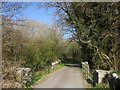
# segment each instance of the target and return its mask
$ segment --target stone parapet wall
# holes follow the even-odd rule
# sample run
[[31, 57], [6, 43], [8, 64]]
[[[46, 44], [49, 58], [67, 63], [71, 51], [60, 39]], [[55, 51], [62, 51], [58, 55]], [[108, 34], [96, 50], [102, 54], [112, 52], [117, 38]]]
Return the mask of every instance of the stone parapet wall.
[[16, 79], [18, 83], [22, 86], [25, 84], [29, 84], [31, 81], [31, 68], [17, 68], [16, 71]]
[[120, 90], [120, 76], [116, 74], [116, 76], [113, 75], [115, 74], [114, 72], [111, 76], [110, 78], [109, 76], [109, 87], [113, 90]]
[[57, 65], [61, 63], [61, 61], [59, 59], [58, 61], [52, 62], [51, 66], [51, 70], [52, 69]]
[[[98, 84], [105, 83], [103, 84], [107, 85], [108, 88], [111, 88], [111, 90], [120, 90], [120, 76], [115, 73], [111, 74], [112, 71], [108, 70], [96, 70], [92, 71], [94, 70], [91, 71], [90, 67], [89, 69], [89, 65], [88, 62], [81, 62], [82, 64], [82, 69], [86, 79], [91, 79], [91, 82], [93, 83], [90, 83], [94, 85], [92, 86], [96, 86], [96, 84]], [[91, 78], [92, 76], [92, 80]]]
[[93, 81], [94, 85], [102, 83], [104, 78], [106, 77], [107, 79], [106, 75], [110, 73], [110, 71], [104, 70], [95, 70], [93, 74]]
[[82, 68], [85, 75], [85, 78], [90, 78], [90, 70], [88, 62], [82, 62]]

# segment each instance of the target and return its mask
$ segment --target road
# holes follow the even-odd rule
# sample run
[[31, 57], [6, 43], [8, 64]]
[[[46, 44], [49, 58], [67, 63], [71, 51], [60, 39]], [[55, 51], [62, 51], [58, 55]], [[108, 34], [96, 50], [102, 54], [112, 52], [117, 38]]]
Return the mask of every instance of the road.
[[82, 73], [81, 73], [79, 68], [77, 67], [71, 67], [66, 66], [64, 67], [63, 68], [56, 71], [50, 74], [45, 78], [41, 81], [38, 81], [36, 85], [33, 86], [33, 88], [88, 88], [90, 87], [90, 83], [89, 85], [86, 80], [81, 77], [83, 77]]

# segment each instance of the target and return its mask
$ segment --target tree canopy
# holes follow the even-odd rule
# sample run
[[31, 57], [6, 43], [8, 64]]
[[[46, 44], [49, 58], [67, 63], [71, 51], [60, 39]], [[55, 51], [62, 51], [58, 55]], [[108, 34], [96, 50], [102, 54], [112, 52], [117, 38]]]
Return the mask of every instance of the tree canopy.
[[[82, 56], [83, 61], [87, 61], [86, 60], [91, 64], [93, 63], [97, 68], [109, 69], [112, 68], [117, 69], [119, 66], [120, 59], [119, 55], [120, 51], [120, 40], [119, 35], [120, 37], [119, 22], [119, 10], [120, 8], [119, 3], [103, 2], [86, 2], [88, 3], [82, 2], [54, 2], [52, 3], [44, 3], [37, 5], [40, 7], [45, 7], [54, 8], [56, 9], [56, 13], [58, 16], [59, 17], [58, 20], [63, 26], [67, 25], [67, 31], [72, 32], [73, 36], [73, 39], [80, 45], [82, 54], [83, 58]], [[101, 62], [102, 64], [102, 65], [100, 64]], [[108, 67], [105, 67], [106, 66]]]

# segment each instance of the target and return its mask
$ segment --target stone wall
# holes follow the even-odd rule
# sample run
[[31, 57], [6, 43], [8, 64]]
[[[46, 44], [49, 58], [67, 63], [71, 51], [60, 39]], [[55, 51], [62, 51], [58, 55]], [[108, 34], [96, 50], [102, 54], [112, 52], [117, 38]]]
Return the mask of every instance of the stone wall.
[[59, 60], [58, 61], [52, 62], [51, 67], [51, 69], [56, 68], [54, 67], [60, 63], [62, 62]]
[[90, 78], [90, 71], [88, 62], [82, 62], [82, 68], [85, 75], [85, 78]]
[[93, 81], [94, 85], [102, 83], [102, 82], [106, 75], [110, 73], [110, 71], [104, 70], [95, 70], [93, 74]]
[[31, 68], [17, 68], [16, 71], [16, 79], [18, 83], [22, 86], [26, 84], [29, 84], [31, 81]]
[[111, 76], [110, 78], [109, 76], [109, 87], [113, 90], [120, 90], [120, 76], [116, 75], [118, 74], [113, 73]]
[[105, 83], [103, 84], [108, 85], [106, 86], [112, 89], [110, 90], [120, 90], [120, 76], [115, 73], [114, 72], [111, 76], [111, 71], [107, 70], [95, 70], [92, 74], [92, 76], [89, 75], [91, 74], [91, 73], [88, 62], [81, 62], [81, 64], [83, 71], [84, 74], [86, 79], [90, 79], [92, 77], [92, 81], [91, 82], [93, 83], [90, 83], [94, 85], [92, 86], [96, 86], [96, 84], [98, 84]]
[[[16, 79], [19, 84], [20, 84], [19, 88], [23, 87], [23, 85], [29, 85], [31, 82], [31, 68], [17, 68], [16, 71]], [[59, 60], [54, 62], [51, 64], [51, 68], [53, 68], [51, 69], [56, 68], [54, 67], [60, 63], [62, 62]]]

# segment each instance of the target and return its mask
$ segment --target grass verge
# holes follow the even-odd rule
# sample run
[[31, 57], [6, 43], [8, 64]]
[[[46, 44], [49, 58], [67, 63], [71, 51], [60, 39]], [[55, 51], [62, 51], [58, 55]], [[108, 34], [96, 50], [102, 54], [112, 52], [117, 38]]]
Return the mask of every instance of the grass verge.
[[47, 75], [65, 66], [63, 65], [65, 64], [60, 64], [56, 65], [53, 69], [50, 67], [42, 71], [34, 72], [32, 76], [32, 80], [29, 86], [27, 86], [27, 88], [31, 88], [31, 86], [35, 84], [39, 81], [43, 80]]

